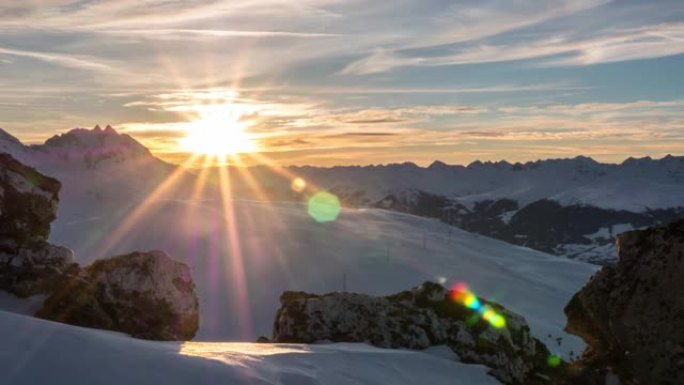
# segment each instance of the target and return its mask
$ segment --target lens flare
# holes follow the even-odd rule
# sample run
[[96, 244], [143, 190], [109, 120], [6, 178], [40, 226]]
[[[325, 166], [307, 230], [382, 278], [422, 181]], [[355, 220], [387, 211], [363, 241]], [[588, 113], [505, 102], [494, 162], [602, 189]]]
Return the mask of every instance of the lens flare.
[[294, 179], [293, 179], [291, 183], [291, 189], [296, 192], [302, 192], [306, 187], [306, 181], [302, 178], [298, 177]]
[[461, 282], [457, 282], [459, 283], [454, 284], [452, 288], [451, 293], [450, 295], [452, 300], [455, 302], [463, 302], [468, 292], [468, 288], [466, 283]]
[[560, 356], [555, 354], [551, 354], [547, 359], [547, 362], [548, 366], [555, 368], [561, 365], [562, 361]]
[[476, 295], [469, 290], [467, 284], [460, 282], [454, 285], [450, 293], [450, 298], [455, 302], [461, 303], [464, 306], [477, 312], [467, 319], [466, 321], [469, 325], [473, 325], [478, 321], [478, 312], [483, 320], [487, 322], [494, 328], [502, 328], [506, 326], [506, 321], [505, 317], [498, 313], [489, 305], [483, 305]]
[[471, 293], [466, 296], [466, 297], [464, 302], [465, 306], [471, 309], [478, 310], [481, 306], [479, 301], [477, 297], [473, 294]]
[[483, 308], [482, 317], [484, 320], [489, 322], [495, 315], [496, 314], [493, 309], [490, 308], [492, 307], [486, 306]]
[[328, 192], [318, 192], [309, 199], [308, 204], [308, 213], [316, 221], [321, 223], [334, 221], [339, 215], [341, 211], [341, 205], [337, 196]]
[[503, 328], [506, 326], [506, 322], [505, 318], [501, 315], [497, 313], [495, 313], [489, 320], [489, 322], [493, 327], [498, 328]]

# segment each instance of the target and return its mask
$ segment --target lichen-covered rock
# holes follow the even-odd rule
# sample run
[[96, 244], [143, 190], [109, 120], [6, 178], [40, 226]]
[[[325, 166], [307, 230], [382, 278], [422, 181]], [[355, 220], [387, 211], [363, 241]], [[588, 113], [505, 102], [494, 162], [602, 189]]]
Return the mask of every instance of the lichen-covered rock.
[[0, 251], [0, 289], [7, 291], [21, 297], [26, 297], [41, 293], [53, 291], [68, 270], [75, 266], [73, 251], [67, 248], [50, 244], [46, 242], [37, 242], [30, 246], [20, 248], [13, 252], [6, 252]]
[[0, 218], [2, 218], [0, 226], [0, 246], [6, 249], [21, 247], [35, 242], [46, 241], [49, 234], [51, 221], [55, 220], [58, 202], [58, 195], [61, 185], [57, 180], [43, 175], [32, 168], [24, 165], [8, 154], [0, 154]]
[[582, 358], [582, 364], [595, 368], [610, 368], [619, 375], [623, 383], [654, 384], [684, 384], [684, 271], [684, 218], [669, 225], [645, 230], [628, 232], [618, 236], [617, 242], [619, 259], [616, 266], [603, 268], [575, 295], [565, 309], [568, 319], [566, 330], [583, 338], [589, 345]]
[[50, 224], [55, 218], [58, 202], [58, 195], [61, 185], [57, 180], [47, 177], [24, 165], [7, 154], [0, 154], [0, 290], [5, 290], [22, 297], [51, 291], [62, 275], [73, 263], [73, 252], [66, 248], [49, 244], [47, 240], [50, 230]]
[[317, 295], [300, 292], [284, 292], [280, 298], [281, 306], [276, 315], [273, 332], [273, 342], [310, 343], [323, 340], [339, 342], [366, 342], [379, 347], [396, 348], [423, 349], [435, 345], [448, 345], [466, 362], [483, 364], [491, 368], [491, 373], [506, 384], [529, 384], [536, 380], [536, 376], [546, 370], [545, 363], [549, 353], [545, 346], [530, 335], [530, 330], [524, 318], [492, 302], [483, 301], [483, 305], [489, 305], [506, 319], [506, 327], [496, 329], [480, 318], [476, 312], [450, 299], [449, 291], [435, 283], [427, 282], [411, 290], [385, 297], [377, 297], [352, 293], [333, 293]]
[[76, 325], [121, 331], [139, 338], [159, 340], [189, 340], [194, 337], [199, 325], [199, 306], [194, 283], [187, 265], [175, 261], [161, 251], [152, 251], [145, 253], [139, 252], [97, 261], [86, 267], [77, 275], [65, 281], [55, 293], [45, 301], [44, 306], [35, 314], [39, 317]]

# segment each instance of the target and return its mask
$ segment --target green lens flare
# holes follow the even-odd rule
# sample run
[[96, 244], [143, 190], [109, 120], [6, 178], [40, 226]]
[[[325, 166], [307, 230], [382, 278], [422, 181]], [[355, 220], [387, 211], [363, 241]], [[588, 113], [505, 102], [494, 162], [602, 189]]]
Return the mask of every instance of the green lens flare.
[[556, 367], [560, 366], [561, 362], [561, 357], [557, 355], [553, 354], [547, 358], [547, 362], [548, 366], [556, 368], [554, 367]]
[[311, 217], [318, 222], [328, 222], [333, 221], [337, 218], [341, 211], [341, 205], [338, 197], [333, 194], [326, 192], [318, 192], [309, 199], [308, 204], [308, 212]]

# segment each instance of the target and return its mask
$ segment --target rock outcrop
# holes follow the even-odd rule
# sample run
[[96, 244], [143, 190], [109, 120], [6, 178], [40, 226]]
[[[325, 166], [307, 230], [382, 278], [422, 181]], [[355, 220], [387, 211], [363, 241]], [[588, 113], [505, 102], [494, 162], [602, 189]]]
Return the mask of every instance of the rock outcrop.
[[139, 338], [158, 340], [189, 340], [194, 337], [199, 325], [199, 307], [194, 284], [187, 265], [175, 261], [161, 251], [153, 251], [145, 253], [137, 252], [95, 262], [67, 280], [46, 300], [42, 308], [36, 313], [38, 317], [76, 325], [121, 331]]
[[73, 265], [73, 252], [66, 248], [47, 243], [51, 222], [55, 219], [58, 203], [58, 196], [61, 185], [59, 181], [43, 175], [6, 154], [0, 154], [0, 290], [5, 290], [22, 297], [51, 291], [62, 276]]
[[308, 343], [325, 340], [340, 342], [366, 342], [379, 347], [396, 348], [423, 349], [435, 345], [448, 345], [463, 361], [482, 364], [490, 367], [493, 375], [507, 384], [531, 384], [547, 375], [549, 370], [546, 364], [549, 353], [545, 346], [530, 335], [530, 330], [524, 318], [495, 303], [482, 300], [482, 306], [489, 306], [506, 319], [505, 327], [493, 328], [474, 311], [451, 299], [451, 292], [436, 283], [427, 282], [411, 290], [385, 297], [379, 297], [350, 293], [333, 293], [318, 295], [301, 292], [284, 292], [280, 298], [281, 306], [277, 313], [273, 331], [273, 342]]
[[[73, 252], [69, 249], [47, 243], [51, 222], [55, 219], [58, 206], [58, 196], [61, 186], [59, 181], [43, 175], [6, 154], [0, 154], [0, 289], [22, 297], [43, 293], [51, 294], [36, 315], [43, 318], [71, 324], [126, 332], [135, 337], [160, 340], [188, 340], [193, 338], [199, 326], [198, 300], [188, 266], [173, 260], [162, 252], [136, 253], [98, 261], [82, 269], [75, 263]], [[110, 127], [105, 132], [114, 131]]]
[[625, 233], [619, 236], [617, 241], [619, 260], [615, 267], [605, 267], [593, 276], [584, 288], [575, 295], [565, 309], [568, 319], [566, 330], [583, 338], [589, 345], [581, 360], [581, 365], [598, 370], [609, 368], [619, 376], [623, 384], [684, 384], [684, 283], [684, 218], [669, 225]]

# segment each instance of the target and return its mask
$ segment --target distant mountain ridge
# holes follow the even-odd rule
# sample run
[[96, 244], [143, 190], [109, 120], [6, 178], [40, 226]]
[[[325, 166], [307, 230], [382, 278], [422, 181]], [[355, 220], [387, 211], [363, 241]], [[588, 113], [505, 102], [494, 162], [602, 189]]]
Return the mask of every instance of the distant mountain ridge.
[[[382, 166], [317, 168], [311, 167], [293, 167], [290, 171], [338, 194], [347, 205], [362, 207], [379, 207], [438, 219], [466, 230], [547, 252], [597, 263], [610, 263], [615, 260], [615, 237], [622, 232], [672, 221], [684, 215], [684, 158], [668, 155], [661, 159], [643, 158], [629, 158], [620, 164], [604, 164], [583, 156], [567, 159], [554, 159], [512, 164], [507, 162], [474, 162], [467, 166], [451, 166], [438, 161], [425, 168], [409, 163]], [[271, 190], [283, 189], [287, 186], [271, 186]]]
[[[521, 163], [475, 161], [466, 166], [450, 165], [437, 160], [425, 168], [410, 162], [383, 165], [326, 167], [294, 166], [286, 168], [293, 174], [304, 178], [309, 184], [336, 193], [347, 207], [371, 207], [389, 209], [437, 219], [470, 231], [559, 255], [602, 263], [615, 259], [614, 238], [621, 232], [671, 221], [684, 214], [684, 157], [668, 155], [661, 159], [629, 158], [619, 164], [600, 163], [589, 157], [540, 160]], [[84, 199], [94, 205], [111, 203], [112, 207], [142, 200], [178, 168], [159, 159], [131, 136], [118, 133], [110, 125], [103, 129], [97, 126], [93, 129], [75, 129], [48, 139], [44, 144], [25, 146], [10, 134], [0, 130], [0, 152], [7, 152], [23, 162], [63, 181], [67, 198], [63, 205], [69, 210], [69, 196], [73, 197], [73, 204], [85, 207]], [[251, 176], [269, 199], [282, 201], [301, 200], [303, 195], [291, 191], [291, 182], [265, 166], [248, 167]], [[261, 199], [247, 183], [232, 183], [234, 198]], [[192, 171], [182, 173], [186, 181], [180, 185], [191, 186], [197, 178]], [[191, 187], [169, 197], [189, 196]]]

